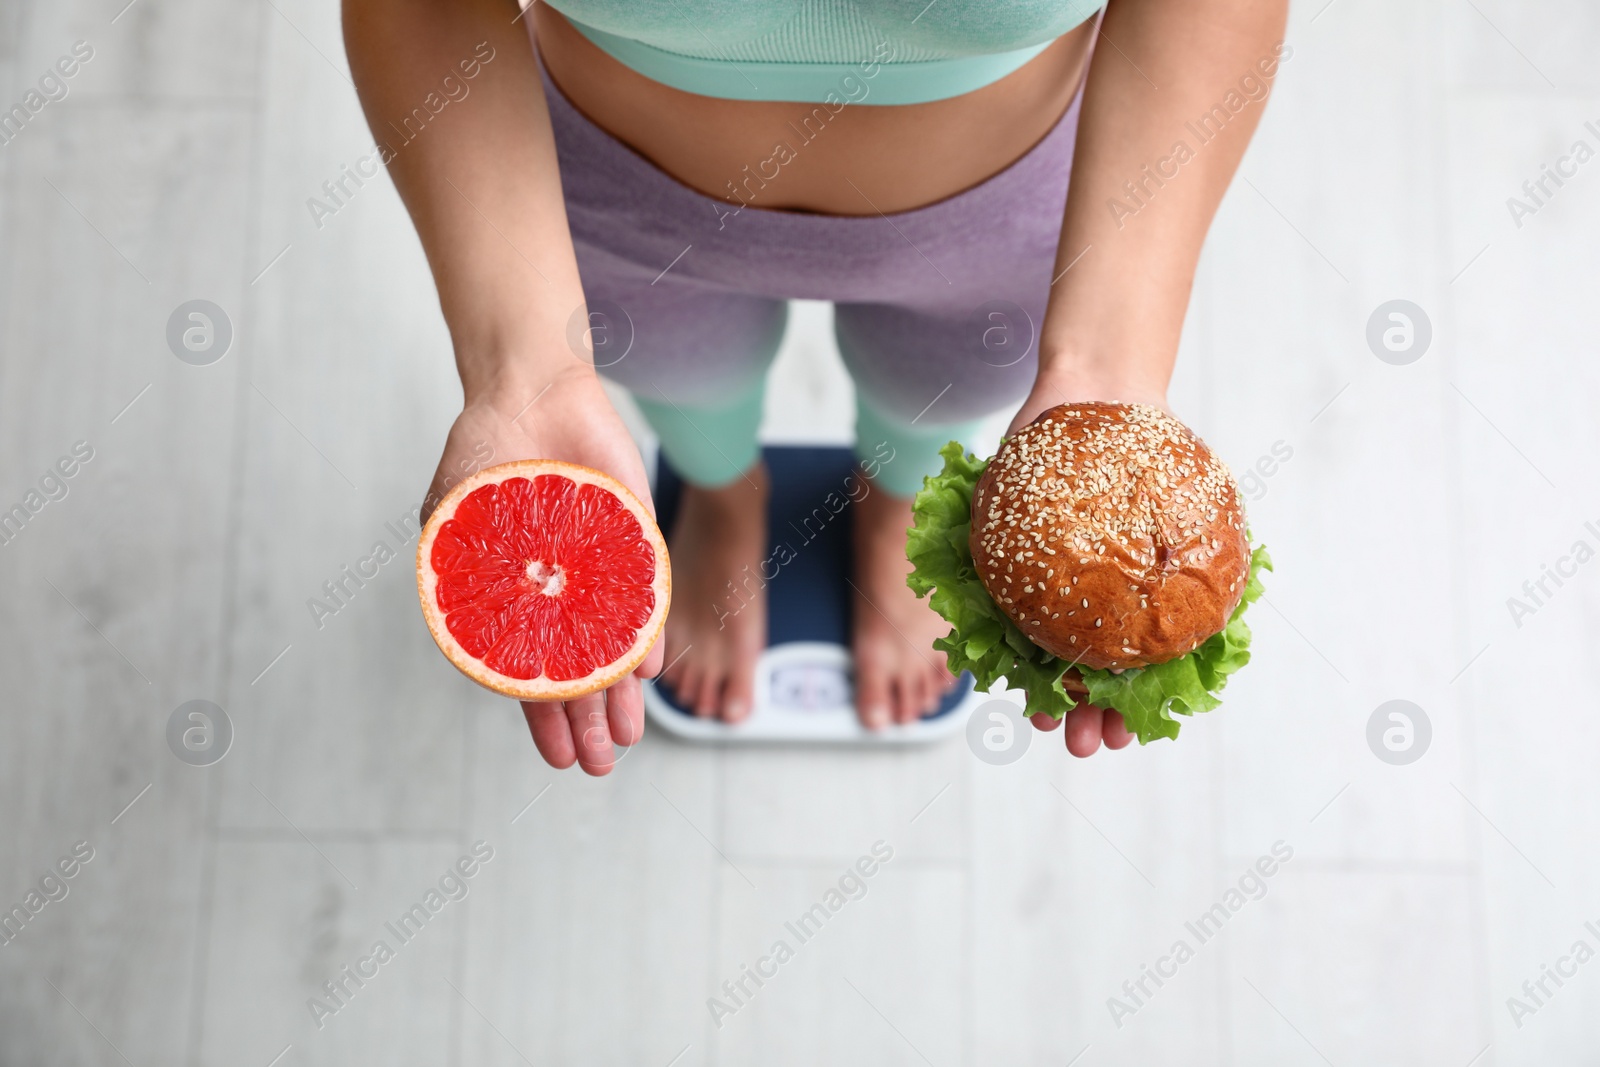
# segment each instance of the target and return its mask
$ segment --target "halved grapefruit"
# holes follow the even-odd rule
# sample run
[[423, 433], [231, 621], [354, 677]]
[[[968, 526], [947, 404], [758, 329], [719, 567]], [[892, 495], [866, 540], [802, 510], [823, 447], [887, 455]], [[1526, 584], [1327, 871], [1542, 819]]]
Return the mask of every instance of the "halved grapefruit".
[[427, 521], [417, 548], [418, 588], [423, 612], [435, 642], [456, 667], [483, 686], [522, 700], [561, 701], [599, 691], [622, 679], [642, 661], [661, 632], [670, 601], [670, 568], [665, 542], [646, 508], [625, 486], [598, 470], [554, 460], [522, 460], [489, 467], [466, 478], [449, 492]]

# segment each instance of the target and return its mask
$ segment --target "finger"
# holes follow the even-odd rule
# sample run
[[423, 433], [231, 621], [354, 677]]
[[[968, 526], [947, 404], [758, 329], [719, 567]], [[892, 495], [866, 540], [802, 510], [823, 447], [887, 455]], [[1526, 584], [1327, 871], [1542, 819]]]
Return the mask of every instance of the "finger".
[[522, 706], [533, 740], [540, 754], [548, 764], [558, 769], [570, 768], [577, 759], [572, 743], [572, 736], [563, 704], [559, 702], [525, 702]]
[[1046, 712], [1040, 712], [1030, 716], [1030, 720], [1036, 729], [1042, 732], [1051, 732], [1060, 727], [1065, 719], [1059, 719]]
[[1112, 750], [1118, 750], [1124, 748], [1133, 740], [1133, 736], [1127, 728], [1125, 720], [1121, 713], [1113, 710], [1107, 709], [1104, 716], [1103, 735], [1106, 746]]
[[637, 476], [631, 470], [619, 472], [619, 480], [634, 493], [653, 519], [659, 519], [650, 486], [642, 468], [636, 468]]
[[565, 705], [571, 739], [579, 766], [591, 776], [601, 776], [609, 772], [616, 761], [606, 715], [604, 693], [594, 693], [567, 701]]
[[1101, 709], [1092, 705], [1081, 704], [1066, 713], [1065, 740], [1067, 749], [1072, 755], [1083, 758], [1093, 754], [1101, 745], [1103, 713]]
[[624, 678], [606, 691], [606, 703], [607, 719], [612, 739], [615, 743], [626, 747], [635, 744], [642, 737], [644, 726], [644, 715], [642, 693], [642, 682], [635, 676], [631, 675]]

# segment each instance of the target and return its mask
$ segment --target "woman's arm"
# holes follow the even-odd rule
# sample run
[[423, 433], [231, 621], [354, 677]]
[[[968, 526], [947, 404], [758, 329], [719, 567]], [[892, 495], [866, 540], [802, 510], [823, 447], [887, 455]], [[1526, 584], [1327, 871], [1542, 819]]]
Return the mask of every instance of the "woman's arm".
[[[510, 0], [344, 0], [344, 31], [350, 65], [373, 137], [388, 148], [388, 169], [415, 224], [434, 275], [442, 309], [449, 326], [468, 404], [489, 390], [522, 389], [530, 398], [556, 375], [580, 366], [567, 351], [549, 351], [548, 340], [563, 338], [569, 316], [584, 302], [568, 230], [548, 109], [524, 25]], [[467, 94], [428, 116], [427, 100], [446, 96], [441, 84], [449, 75]], [[463, 61], [478, 69], [475, 78], [464, 77]], [[411, 117], [419, 107], [429, 119], [424, 126]]]
[[1051, 296], [1041, 334], [1039, 379], [1016, 424], [1025, 424], [1046, 408], [1070, 399], [1141, 400], [1163, 406], [1203, 240], [1260, 117], [1281, 57], [1287, 0], [1110, 0], [1085, 86], [1076, 150]]
[[[568, 341], [568, 325], [585, 304], [565, 213], [549, 113], [526, 29], [511, 0], [343, 0], [344, 31], [350, 64], [367, 119], [427, 254], [451, 336], [464, 394], [464, 409], [453, 425], [423, 508], [425, 515], [455, 481], [486, 464], [533, 457], [567, 460], [609, 472], [650, 505], [651, 496], [640, 456], [598, 382], [587, 353], [587, 331], [577, 352]], [[643, 734], [643, 704], [638, 677], [632, 675], [605, 692], [563, 704], [523, 704], [535, 743], [546, 760], [559, 768], [578, 762], [591, 774], [605, 774], [614, 763], [613, 740], [629, 745]], [[650, 676], [662, 665], [659, 643], [636, 674]]]
[[[1071, 400], [1137, 401], [1164, 407], [1199, 254], [1212, 218], [1260, 118], [1272, 79], [1286, 51], [1281, 44], [1287, 0], [1110, 0], [1085, 87], [1071, 180], [1050, 300], [1040, 335], [1039, 376], [1011, 427], [1026, 425], [1047, 408]], [[1076, 756], [1091, 756], [1104, 740], [1109, 748], [1122, 748], [1131, 739], [1119, 714], [1080, 704], [1064, 717], [1066, 746]], [[1033, 720], [1040, 729], [1054, 729], [1060, 722], [1042, 714]]]

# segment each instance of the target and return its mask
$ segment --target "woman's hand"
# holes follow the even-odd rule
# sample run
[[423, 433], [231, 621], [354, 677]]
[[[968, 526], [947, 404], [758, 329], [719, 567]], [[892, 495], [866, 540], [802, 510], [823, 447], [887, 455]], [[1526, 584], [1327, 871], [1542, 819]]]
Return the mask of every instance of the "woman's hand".
[[[481, 467], [520, 459], [547, 458], [580, 464], [606, 472], [632, 490], [653, 514], [653, 505], [641, 457], [591, 369], [575, 359], [572, 367], [541, 389], [502, 387], [470, 399], [452, 427], [425, 505], [425, 517], [454, 483]], [[641, 678], [652, 677], [662, 668], [663, 647], [659, 641], [637, 670], [607, 690], [565, 702], [522, 702], [525, 716], [538, 752], [551, 765], [562, 770], [577, 762], [589, 775], [606, 775], [616, 762], [614, 745], [629, 746], [641, 739], [644, 727]]]
[[1110, 373], [1106, 374], [1092, 373], [1078, 361], [1068, 357], [1043, 355], [1040, 362], [1040, 370], [1033, 387], [1006, 431], [1008, 436], [1033, 422], [1047, 409], [1070, 402], [1142, 403], [1170, 412], [1164, 388], [1154, 384], [1142, 385], [1132, 380], [1125, 374]]
[[[343, 28], [352, 75], [382, 159], [409, 211], [431, 266], [467, 402], [452, 428], [424, 512], [428, 512], [451, 484], [484, 465], [527, 458], [550, 458], [591, 466], [615, 477], [651, 506], [641, 459], [584, 356], [564, 339], [585, 301], [567, 221], [550, 118], [526, 26], [509, 0], [343, 0]], [[530, 729], [542, 757], [560, 769], [577, 762], [591, 775], [605, 774], [615, 762], [613, 743], [629, 745], [643, 736], [641, 678], [659, 671], [663, 650], [659, 643], [635, 672], [606, 692], [563, 703], [524, 703]], [[436, 91], [445, 74], [464, 88], [423, 136], [407, 136], [414, 108]]]
[[[1031, 423], [1049, 408], [1074, 401], [1096, 401], [1122, 403], [1142, 403], [1168, 410], [1164, 391], [1116, 378], [1088, 373], [1081, 362], [1059, 358], [1041, 360], [1041, 370], [1034, 387], [1008, 428], [1008, 435]], [[1116, 750], [1126, 747], [1132, 739], [1121, 713], [1080, 702], [1060, 720], [1044, 712], [1029, 716], [1035, 728], [1046, 733], [1065, 725], [1064, 737], [1067, 749], [1074, 757], [1088, 757], [1098, 751], [1103, 740], [1106, 748]]]
[[[1287, 0], [1142, 0], [1108, 4], [1083, 94], [1070, 186], [1046, 315], [1040, 331], [1040, 372], [1035, 386], [1008, 432], [1033, 422], [1045, 409], [1069, 401], [1140, 402], [1163, 408], [1204, 235], [1261, 115], [1268, 86], [1292, 50], [1282, 42]], [[1067, 749], [1078, 757], [1126, 745], [1130, 739], [1120, 713], [1080, 705], [1065, 716]], [[1235, 97], [1250, 103], [1234, 110], [1215, 134], [1196, 135], [1192, 119]], [[1170, 162], [1176, 139], [1188, 153], [1178, 177], [1150, 177]], [[1042, 714], [1033, 718], [1039, 729], [1054, 729], [1060, 722]]]
[[1100, 747], [1102, 740], [1108, 749], [1117, 750], [1129, 744], [1132, 739], [1121, 714], [1113, 710], [1104, 710], [1091, 705], [1079, 704], [1066, 714], [1063, 719], [1057, 719], [1045, 712], [1029, 716], [1036, 729], [1045, 732], [1053, 731], [1065, 723], [1066, 727], [1064, 734], [1067, 750], [1073, 755], [1081, 758], [1093, 755]]

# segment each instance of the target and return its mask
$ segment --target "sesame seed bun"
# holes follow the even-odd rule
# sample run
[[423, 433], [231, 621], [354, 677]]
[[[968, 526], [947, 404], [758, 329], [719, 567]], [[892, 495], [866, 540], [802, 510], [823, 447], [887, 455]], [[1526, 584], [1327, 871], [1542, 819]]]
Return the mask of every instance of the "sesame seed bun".
[[1088, 402], [1056, 406], [1007, 439], [980, 478], [973, 495], [970, 549], [983, 585], [995, 602], [1034, 643], [1056, 656], [1092, 669], [1141, 667], [1183, 656], [1223, 628], [1245, 591], [1250, 559], [1242, 502], [1233, 474], [1190, 429], [1164, 411], [1147, 405]]

